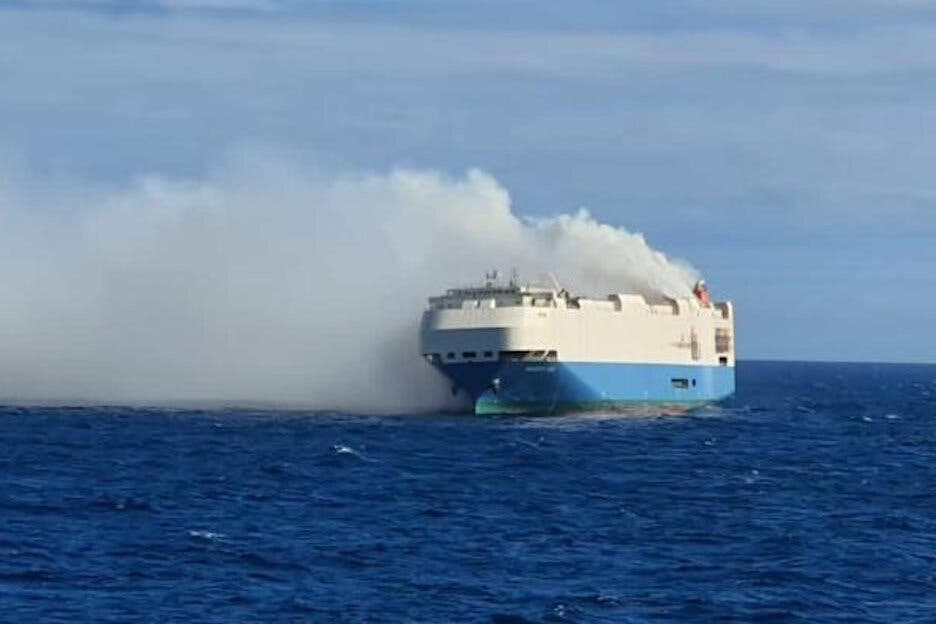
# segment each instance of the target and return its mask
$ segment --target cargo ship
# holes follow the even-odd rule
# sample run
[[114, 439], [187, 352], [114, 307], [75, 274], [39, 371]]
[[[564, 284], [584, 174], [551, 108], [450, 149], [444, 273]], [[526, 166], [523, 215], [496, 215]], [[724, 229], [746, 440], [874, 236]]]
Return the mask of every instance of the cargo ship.
[[619, 293], [609, 294], [604, 299], [575, 296], [559, 286], [521, 285], [515, 277], [505, 282], [495, 274], [489, 274], [481, 286], [449, 289], [444, 295], [431, 297], [421, 322], [421, 349], [423, 357], [449, 379], [453, 394], [463, 394], [473, 403], [475, 414], [551, 414], [564, 411], [603, 409], [683, 411], [732, 396], [735, 386], [734, 312], [731, 301], [712, 301], [705, 283], [696, 284], [692, 295], [680, 298]]

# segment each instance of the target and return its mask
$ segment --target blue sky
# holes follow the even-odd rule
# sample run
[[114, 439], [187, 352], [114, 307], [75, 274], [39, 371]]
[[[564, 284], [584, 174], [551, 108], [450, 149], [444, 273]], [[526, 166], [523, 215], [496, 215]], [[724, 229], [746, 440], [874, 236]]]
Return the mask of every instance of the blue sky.
[[586, 206], [598, 219], [644, 233], [652, 244], [701, 268], [716, 293], [737, 301], [741, 357], [843, 360], [935, 361], [936, 262], [936, 145], [928, 134], [936, 113], [936, 2], [905, 0], [750, 2], [740, 0], [636, 2], [428, 1], [163, 0], [0, 1], [0, 162], [25, 185], [53, 184], [64, 178], [92, 185], [123, 185], [149, 172], [184, 178], [203, 177], [233, 152], [262, 149], [296, 162], [347, 170], [384, 171], [401, 165], [460, 173], [473, 166], [487, 171], [509, 190], [517, 213], [545, 216]]

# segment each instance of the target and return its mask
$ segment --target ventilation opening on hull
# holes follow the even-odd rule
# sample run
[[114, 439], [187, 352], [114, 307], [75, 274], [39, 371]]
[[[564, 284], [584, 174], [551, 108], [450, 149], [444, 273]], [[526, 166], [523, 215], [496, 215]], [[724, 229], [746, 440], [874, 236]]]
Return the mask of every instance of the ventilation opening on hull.
[[731, 350], [731, 335], [729, 329], [725, 328], [716, 328], [715, 333], [715, 343], [716, 353], [729, 353]]
[[515, 362], [530, 362], [553, 361], [557, 361], [557, 351], [553, 350], [538, 350], [536, 351], [503, 351], [499, 352], [499, 357], [500, 361]]
[[728, 358], [723, 356], [719, 358], [719, 364], [722, 366], [727, 366], [728, 364]]
[[689, 386], [689, 380], [685, 378], [672, 378], [671, 381], [672, 387], [679, 389], [687, 389]]

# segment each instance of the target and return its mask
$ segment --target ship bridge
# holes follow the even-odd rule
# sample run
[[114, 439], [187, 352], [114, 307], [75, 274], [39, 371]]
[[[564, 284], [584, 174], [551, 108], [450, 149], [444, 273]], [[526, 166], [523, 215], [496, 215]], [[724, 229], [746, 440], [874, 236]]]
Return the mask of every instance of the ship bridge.
[[564, 289], [533, 285], [520, 285], [512, 283], [506, 286], [490, 285], [448, 289], [444, 295], [429, 298], [429, 310], [464, 310], [520, 307], [629, 312], [638, 312], [657, 315], [684, 315], [692, 313], [730, 320], [733, 313], [731, 303], [723, 301], [709, 302], [694, 298], [674, 298], [663, 296], [651, 299], [639, 294], [627, 293], [615, 293], [607, 295], [606, 299], [595, 299], [575, 296]]
[[429, 298], [429, 309], [461, 309], [510, 307], [523, 306], [546, 307], [568, 307], [576, 304], [566, 291], [540, 286], [511, 284], [506, 286], [497, 286], [489, 285], [478, 287], [455, 288], [447, 290], [444, 295]]

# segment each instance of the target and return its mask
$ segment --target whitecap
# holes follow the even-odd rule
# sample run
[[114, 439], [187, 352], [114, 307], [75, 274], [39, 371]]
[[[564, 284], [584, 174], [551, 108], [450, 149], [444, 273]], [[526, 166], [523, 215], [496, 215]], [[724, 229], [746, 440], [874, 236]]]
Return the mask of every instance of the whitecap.
[[223, 534], [205, 530], [189, 530], [188, 533], [190, 537], [207, 540], [212, 540], [224, 537]]
[[379, 462], [379, 460], [367, 457], [359, 451], [346, 445], [340, 444], [336, 444], [331, 448], [335, 454], [347, 455], [351, 455], [360, 460], [366, 462]]

